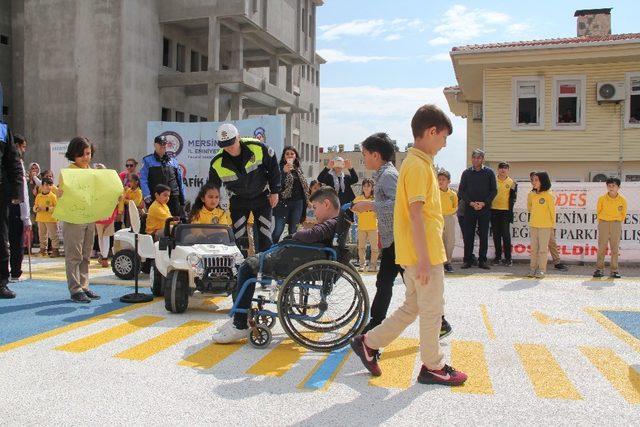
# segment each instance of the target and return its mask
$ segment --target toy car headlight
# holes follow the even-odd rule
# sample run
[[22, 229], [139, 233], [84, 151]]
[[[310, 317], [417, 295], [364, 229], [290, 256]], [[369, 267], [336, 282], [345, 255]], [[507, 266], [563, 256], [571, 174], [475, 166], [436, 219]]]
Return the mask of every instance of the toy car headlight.
[[189, 265], [194, 269], [201, 268], [202, 258], [201, 256], [195, 253], [192, 253], [187, 256], [186, 260]]

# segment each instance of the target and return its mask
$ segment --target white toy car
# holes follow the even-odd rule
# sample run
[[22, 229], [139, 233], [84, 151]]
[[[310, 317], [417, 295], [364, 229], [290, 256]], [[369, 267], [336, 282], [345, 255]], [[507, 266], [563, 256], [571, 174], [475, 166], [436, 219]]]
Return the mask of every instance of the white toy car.
[[236, 245], [233, 233], [230, 227], [216, 224], [178, 224], [168, 233], [169, 226], [165, 227], [165, 236], [156, 243], [153, 270], [151, 274], [152, 278], [152, 288], [154, 283], [163, 283], [165, 306], [168, 311], [175, 313], [182, 313], [187, 309], [189, 297], [197, 290], [202, 293], [221, 294], [228, 295], [232, 293], [236, 285], [236, 276], [238, 267], [243, 262], [244, 257]]
[[[135, 246], [135, 234], [131, 228], [128, 228], [119, 230], [114, 234], [113, 255], [111, 263], [112, 270], [117, 277], [124, 280], [131, 280], [134, 278]], [[147, 259], [153, 259], [155, 251], [152, 235], [138, 234], [138, 253], [139, 269], [146, 273], [144, 266]], [[152, 289], [155, 295], [161, 295], [162, 289]]]

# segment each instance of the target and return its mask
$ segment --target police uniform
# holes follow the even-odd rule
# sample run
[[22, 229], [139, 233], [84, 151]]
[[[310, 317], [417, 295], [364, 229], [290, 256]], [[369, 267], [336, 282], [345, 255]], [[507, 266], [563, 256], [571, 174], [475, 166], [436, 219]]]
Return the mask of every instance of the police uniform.
[[155, 152], [148, 155], [143, 158], [143, 165], [140, 171], [140, 186], [145, 200], [149, 197], [154, 198], [155, 187], [160, 184], [166, 185], [171, 189], [171, 193], [168, 205], [173, 216], [179, 216], [183, 214], [182, 209], [185, 204], [185, 188], [181, 169], [175, 158], [170, 157], [166, 154], [160, 158]]

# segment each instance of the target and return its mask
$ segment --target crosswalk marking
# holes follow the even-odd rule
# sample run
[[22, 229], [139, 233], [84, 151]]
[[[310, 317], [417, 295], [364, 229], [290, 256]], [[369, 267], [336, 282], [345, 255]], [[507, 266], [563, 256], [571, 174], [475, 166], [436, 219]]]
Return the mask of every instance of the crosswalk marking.
[[493, 394], [493, 389], [487, 363], [484, 352], [484, 347], [482, 343], [473, 341], [453, 341], [451, 345], [451, 360], [452, 366], [468, 375], [468, 379], [463, 386], [452, 388], [453, 392], [461, 393], [480, 394]]
[[640, 404], [640, 372], [620, 358], [613, 350], [607, 348], [582, 346], [580, 350], [601, 373], [618, 392], [631, 404]]
[[153, 316], [143, 316], [130, 320], [125, 323], [88, 336], [55, 348], [58, 350], [79, 353], [93, 349], [138, 331], [139, 330], [154, 324], [164, 319], [163, 317]]
[[246, 344], [246, 340], [234, 343], [226, 344], [211, 343], [198, 351], [190, 355], [178, 363], [178, 365], [202, 370], [209, 369], [216, 365], [237, 351]]
[[114, 356], [117, 358], [142, 361], [168, 348], [173, 346], [213, 325], [212, 322], [193, 320], [187, 322], [160, 335], [137, 345]]
[[491, 323], [488, 315], [488, 311], [486, 305], [482, 304], [480, 306], [484, 325], [487, 330], [487, 333], [490, 339], [494, 340], [496, 337], [493, 327]]
[[522, 364], [533, 386], [535, 392], [538, 397], [547, 398], [582, 400], [581, 396], [546, 346], [539, 344], [515, 344], [515, 348], [520, 358]]
[[298, 386], [299, 389], [318, 390], [327, 390], [332, 382], [338, 374], [348, 359], [351, 353], [351, 349], [348, 346], [341, 349], [333, 351], [321, 359]]
[[295, 364], [308, 350], [290, 339], [285, 339], [265, 356], [247, 370], [247, 374], [273, 376], [280, 377], [290, 370]]
[[379, 363], [383, 373], [381, 377], [375, 377], [370, 379], [369, 384], [376, 387], [404, 389], [409, 388], [413, 380], [413, 370], [418, 352], [418, 348], [419, 340], [412, 338], [398, 338], [385, 348]]

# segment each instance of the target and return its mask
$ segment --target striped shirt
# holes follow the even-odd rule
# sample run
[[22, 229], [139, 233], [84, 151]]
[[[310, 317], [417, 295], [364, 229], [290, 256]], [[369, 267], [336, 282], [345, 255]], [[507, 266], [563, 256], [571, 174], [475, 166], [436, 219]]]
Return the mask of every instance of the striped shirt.
[[374, 193], [374, 206], [378, 221], [378, 231], [382, 248], [386, 248], [392, 245], [394, 241], [393, 224], [394, 220], [393, 216], [396, 194], [397, 183], [399, 174], [393, 163], [388, 162], [383, 165], [374, 173], [373, 178], [375, 182]]

